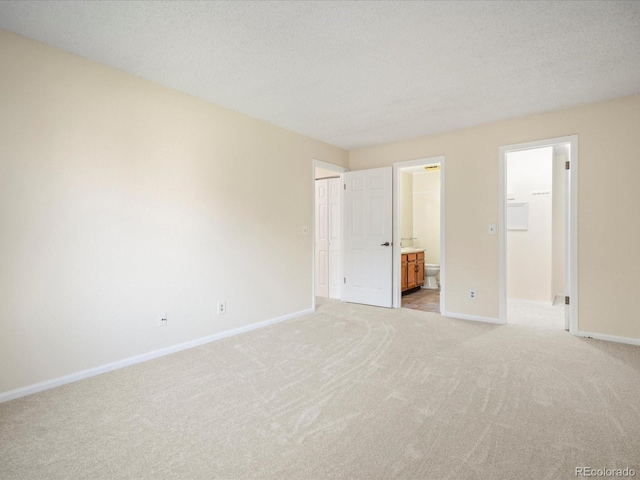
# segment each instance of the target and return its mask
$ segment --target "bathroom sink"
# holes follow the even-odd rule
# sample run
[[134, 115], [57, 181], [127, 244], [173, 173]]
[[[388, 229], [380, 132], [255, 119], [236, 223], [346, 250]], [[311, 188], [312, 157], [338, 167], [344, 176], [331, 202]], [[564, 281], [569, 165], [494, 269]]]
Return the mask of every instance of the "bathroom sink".
[[424, 252], [425, 250], [424, 248], [405, 247], [401, 248], [401, 254], [413, 253]]

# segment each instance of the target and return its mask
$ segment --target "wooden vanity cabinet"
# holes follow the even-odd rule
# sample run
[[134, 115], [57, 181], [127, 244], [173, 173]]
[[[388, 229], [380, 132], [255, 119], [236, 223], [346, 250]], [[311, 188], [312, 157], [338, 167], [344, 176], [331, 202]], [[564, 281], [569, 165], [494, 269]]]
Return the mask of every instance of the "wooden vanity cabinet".
[[401, 290], [403, 291], [415, 288], [423, 285], [425, 280], [424, 263], [424, 252], [402, 254], [401, 269]]

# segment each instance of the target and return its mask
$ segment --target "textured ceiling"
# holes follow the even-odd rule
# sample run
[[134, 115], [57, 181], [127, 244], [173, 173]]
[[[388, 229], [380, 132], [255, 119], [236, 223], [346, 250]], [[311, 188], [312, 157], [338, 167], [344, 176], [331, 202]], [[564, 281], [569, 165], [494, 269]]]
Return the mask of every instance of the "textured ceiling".
[[0, 27], [283, 127], [349, 149], [373, 145], [518, 116], [640, 93], [640, 1], [544, 2], [452, 2], [329, 2], [243, 2], [5, 1], [0, 3]]

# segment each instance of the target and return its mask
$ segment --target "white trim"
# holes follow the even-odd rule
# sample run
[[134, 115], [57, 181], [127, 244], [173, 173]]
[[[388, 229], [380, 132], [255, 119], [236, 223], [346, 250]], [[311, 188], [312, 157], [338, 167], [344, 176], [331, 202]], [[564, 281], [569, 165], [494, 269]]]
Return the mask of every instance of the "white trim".
[[440, 164], [440, 170], [440, 278], [440, 312], [444, 311], [445, 307], [446, 278], [445, 257], [445, 250], [446, 246], [445, 237], [445, 155], [430, 157], [398, 162], [393, 162], [393, 256], [394, 260], [393, 267], [393, 308], [401, 308], [401, 284], [400, 280], [401, 272], [401, 266], [398, 260], [401, 255], [401, 244], [399, 195], [400, 177], [399, 173], [401, 169], [409, 167]]
[[[526, 303], [535, 305], [546, 306], [546, 307], [553, 306], [555, 300], [555, 296], [554, 299], [550, 301], [540, 300], [533, 300], [522, 298], [513, 298], [513, 297], [509, 299], [510, 301]], [[564, 295], [562, 298], [564, 303]]]
[[233, 336], [312, 313], [313, 309], [307, 309], [245, 326], [226, 331], [146, 353], [78, 372], [6, 392], [0, 394], [0, 403], [5, 402], [77, 381], [161, 357]]
[[506, 323], [499, 318], [485, 317], [473, 315], [462, 314], [451, 312], [445, 312], [440, 314], [441, 316], [451, 318], [466, 320], [476, 321], [486, 323], [502, 325]]
[[581, 331], [577, 331], [576, 334], [577, 336], [599, 340], [619, 343], [632, 345], [636, 346], [640, 346], [640, 339], [636, 338], [626, 337], [604, 334], [596, 333]]
[[569, 186], [571, 194], [569, 199], [570, 205], [570, 214], [568, 219], [569, 243], [569, 266], [568, 264], [570, 282], [569, 289], [570, 302], [569, 309], [569, 332], [576, 335], [579, 330], [579, 322], [578, 311], [579, 299], [578, 276], [578, 135], [569, 136], [571, 146], [570, 157]]
[[570, 333], [577, 335], [578, 331], [578, 180], [578, 135], [567, 136], [499, 147], [499, 289], [499, 317], [502, 323], [507, 323], [506, 264], [506, 153], [568, 143], [570, 143], [570, 164], [568, 189], [569, 217], [565, 219], [569, 240], [568, 264], [565, 270], [565, 277], [569, 279], [569, 287], [567, 295], [572, 299], [569, 306]]
[[[312, 253], [311, 257], [312, 267], [311, 285], [312, 301], [312, 311], [316, 311], [315, 279], [315, 253], [316, 249], [315, 238], [315, 183], [316, 178], [315, 173], [316, 168], [321, 168], [327, 170], [334, 171], [339, 174], [342, 183], [343, 181], [343, 173], [344, 173], [350, 170], [348, 168], [342, 167], [329, 163], [320, 160], [312, 159], [311, 178], [312, 176], [312, 210], [310, 232], [312, 236]], [[343, 193], [341, 190], [341, 203], [343, 203]], [[342, 288], [341, 290], [340, 298], [342, 299]], [[343, 262], [341, 262], [342, 267]]]

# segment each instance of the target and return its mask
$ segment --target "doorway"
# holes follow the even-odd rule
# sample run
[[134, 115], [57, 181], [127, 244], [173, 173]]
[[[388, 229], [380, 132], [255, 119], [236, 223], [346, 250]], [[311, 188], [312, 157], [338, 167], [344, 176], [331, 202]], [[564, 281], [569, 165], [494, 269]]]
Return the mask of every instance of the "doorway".
[[500, 147], [500, 319], [505, 323], [516, 323], [547, 328], [564, 328], [572, 333], [577, 332], [577, 231], [576, 227], [577, 211], [576, 192], [577, 160], [577, 136], [571, 136]]
[[313, 276], [312, 303], [314, 310], [316, 305], [316, 297], [340, 299], [342, 290], [340, 280], [342, 276], [342, 248], [341, 244], [342, 232], [342, 194], [343, 174], [348, 169], [317, 160], [313, 160], [312, 165], [314, 199], [313, 212]]
[[445, 227], [444, 156], [434, 157], [394, 163], [394, 200], [394, 293], [393, 306], [397, 308], [402, 307], [438, 313], [445, 311]]
[[332, 176], [317, 178], [315, 184], [315, 219], [314, 223], [315, 241], [315, 253], [316, 257], [315, 268], [316, 275], [315, 279], [316, 297], [340, 299], [340, 286], [339, 279], [341, 268], [341, 246], [342, 206], [341, 197], [342, 181], [339, 175]]

